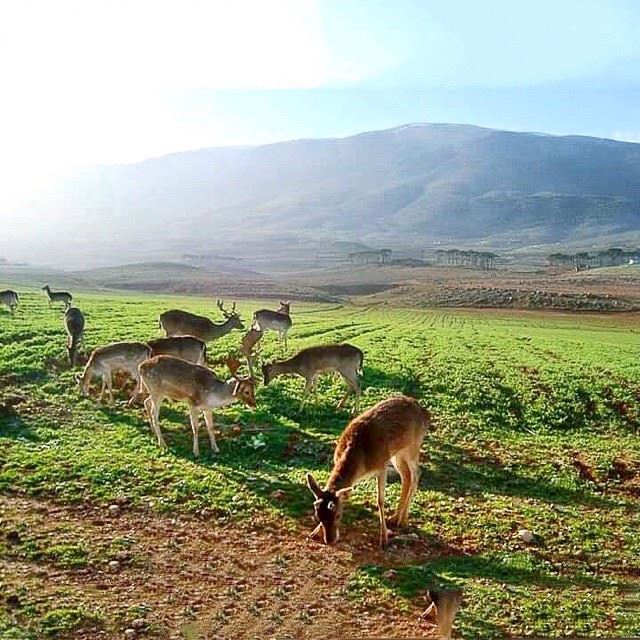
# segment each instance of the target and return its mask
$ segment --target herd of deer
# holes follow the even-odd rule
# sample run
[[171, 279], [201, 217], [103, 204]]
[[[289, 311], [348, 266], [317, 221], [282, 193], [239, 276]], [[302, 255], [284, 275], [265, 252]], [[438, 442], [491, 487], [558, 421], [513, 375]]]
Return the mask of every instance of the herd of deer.
[[[217, 305], [225, 319], [221, 323], [178, 309], [163, 312], [159, 318], [159, 326], [167, 336], [143, 342], [118, 342], [95, 348], [76, 379], [84, 395], [88, 395], [93, 378], [101, 379], [100, 401], [107, 395], [113, 401], [112, 374], [119, 370], [127, 373], [137, 382], [129, 404], [135, 403], [145, 395], [144, 404], [152, 430], [160, 447], [166, 447], [159, 423], [160, 407], [165, 399], [187, 402], [193, 436], [193, 456], [199, 456], [199, 415], [203, 415], [213, 453], [219, 451], [214, 434], [213, 410], [240, 401], [251, 407], [256, 407], [255, 381], [256, 347], [266, 331], [277, 332], [286, 351], [287, 332], [292, 328], [289, 302], [281, 302], [277, 310], [262, 309], [254, 312], [252, 325], [242, 338], [240, 352], [246, 361], [249, 375], [239, 376], [240, 359], [233, 357], [226, 358], [232, 377], [223, 381], [207, 365], [207, 344], [237, 329], [245, 330], [234, 304], [229, 311], [219, 299]], [[398, 395], [384, 400], [353, 419], [344, 430], [336, 445], [333, 469], [324, 488], [308, 473], [307, 484], [314, 497], [314, 510], [318, 525], [311, 536], [321, 535], [326, 545], [334, 543], [339, 539], [339, 525], [344, 504], [356, 483], [370, 476], [377, 479], [381, 547], [388, 545], [389, 527], [406, 526], [410, 503], [418, 487], [420, 447], [430, 425], [430, 415], [414, 399]], [[358, 410], [361, 391], [359, 377], [362, 373], [364, 353], [351, 344], [331, 344], [306, 347], [290, 358], [264, 363], [262, 369], [264, 384], [268, 385], [276, 376], [296, 374], [305, 379], [301, 409], [311, 391], [316, 391], [317, 376], [325, 372], [338, 372], [347, 384], [347, 391], [338, 406], [343, 407], [351, 391], [355, 397], [354, 411]], [[75, 366], [78, 350], [85, 330], [85, 319], [80, 309], [71, 305], [73, 298], [69, 292], [55, 291], [44, 285], [49, 303], [61, 302], [65, 305], [64, 323], [68, 336], [67, 348], [71, 367]], [[397, 512], [387, 519], [384, 512], [384, 494], [388, 462], [394, 466], [403, 481]], [[20, 297], [13, 291], [2, 291], [0, 299], [14, 314]]]
[[[247, 363], [249, 376], [238, 376], [240, 362], [235, 356], [225, 359], [232, 377], [223, 381], [207, 365], [207, 343], [244, 326], [234, 306], [228, 311], [220, 300], [216, 302], [225, 319], [221, 323], [178, 309], [161, 313], [158, 326], [167, 336], [143, 342], [117, 342], [93, 349], [82, 372], [75, 377], [83, 394], [88, 396], [92, 379], [101, 378], [100, 402], [107, 393], [113, 403], [112, 374], [119, 370], [127, 373], [137, 382], [129, 403], [134, 404], [145, 395], [144, 406], [159, 446], [166, 448], [159, 422], [160, 407], [164, 399], [187, 402], [193, 436], [193, 456], [199, 456], [199, 422], [203, 413], [212, 451], [219, 452], [214, 433], [213, 410], [240, 401], [251, 407], [256, 407], [254, 368], [257, 360], [256, 347], [266, 331], [277, 331], [282, 346], [287, 350], [287, 334], [292, 326], [289, 302], [281, 302], [277, 310], [262, 309], [254, 312], [252, 325], [241, 340], [240, 353]], [[335, 448], [333, 468], [323, 488], [311, 474], [307, 474], [307, 485], [314, 498], [314, 513], [317, 525], [309, 537], [321, 536], [325, 544], [335, 544], [340, 536], [339, 528], [344, 505], [357, 482], [370, 477], [376, 477], [380, 546], [387, 547], [391, 529], [406, 526], [410, 503], [418, 488], [420, 448], [431, 425], [430, 414], [415, 400], [401, 394], [382, 401], [351, 420], [342, 433]], [[317, 377], [324, 372], [338, 372], [347, 384], [347, 391], [338, 406], [343, 407], [351, 391], [355, 396], [354, 412], [358, 410], [361, 391], [359, 377], [362, 373], [364, 353], [350, 344], [331, 344], [304, 348], [291, 358], [262, 364], [262, 372], [265, 386], [279, 375], [297, 374], [305, 380], [301, 409], [311, 391], [316, 391]], [[68, 337], [67, 349], [71, 366], [75, 366], [78, 349], [84, 333], [85, 319], [79, 308], [71, 306], [73, 298], [69, 292], [55, 291], [44, 285], [50, 306], [57, 301], [65, 304], [64, 324]], [[459, 603], [459, 592], [440, 592], [432, 595], [432, 608], [436, 608], [441, 637], [450, 637], [452, 620]], [[385, 517], [384, 495], [388, 463], [398, 471], [402, 482], [399, 503], [393, 515]], [[13, 316], [19, 304], [19, 296], [14, 290], [0, 291], [0, 303], [8, 306]]]

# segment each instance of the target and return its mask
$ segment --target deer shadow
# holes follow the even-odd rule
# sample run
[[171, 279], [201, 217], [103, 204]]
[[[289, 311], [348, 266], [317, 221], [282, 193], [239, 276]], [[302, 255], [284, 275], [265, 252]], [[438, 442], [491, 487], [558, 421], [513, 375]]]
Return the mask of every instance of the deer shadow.
[[593, 495], [585, 490], [566, 488], [538, 478], [529, 477], [491, 461], [470, 460], [467, 452], [460, 447], [447, 443], [429, 441], [430, 450], [429, 458], [432, 462], [429, 467], [422, 466], [422, 472], [420, 482], [421, 487], [454, 496], [492, 494], [535, 499], [557, 504], [570, 505], [579, 504], [590, 507], [606, 508], [615, 506], [615, 502], [601, 496]]

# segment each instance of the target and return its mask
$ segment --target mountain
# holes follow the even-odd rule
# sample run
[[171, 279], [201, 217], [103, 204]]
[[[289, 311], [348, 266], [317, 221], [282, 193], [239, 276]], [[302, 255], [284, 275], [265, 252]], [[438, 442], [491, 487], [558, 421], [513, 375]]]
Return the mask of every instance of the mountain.
[[[395, 249], [414, 249], [447, 243], [466, 247], [482, 244], [499, 250], [551, 243], [597, 244], [600, 237], [640, 240], [640, 144], [578, 136], [559, 136], [501, 131], [466, 125], [415, 124], [338, 139], [297, 140], [254, 147], [214, 148], [173, 154], [130, 165], [102, 166], [86, 170], [24, 207], [30, 216], [45, 215], [57, 235], [66, 234], [64, 255], [85, 255], [87, 259], [114, 263], [132, 259], [167, 259], [186, 253], [222, 252], [236, 256], [303, 256], [323, 251], [334, 241], [356, 242]], [[53, 244], [40, 239], [42, 251], [50, 251]]]

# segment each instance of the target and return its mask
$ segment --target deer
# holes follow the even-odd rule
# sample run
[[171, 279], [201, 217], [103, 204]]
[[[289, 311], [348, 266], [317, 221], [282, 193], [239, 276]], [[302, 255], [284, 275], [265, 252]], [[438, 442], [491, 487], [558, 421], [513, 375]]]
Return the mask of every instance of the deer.
[[[338, 440], [334, 454], [334, 466], [323, 490], [311, 474], [307, 474], [307, 485], [314, 497], [314, 514], [318, 524], [309, 537], [315, 537], [322, 532], [324, 544], [336, 544], [340, 536], [339, 526], [344, 506], [357, 482], [372, 476], [377, 477], [377, 502], [380, 525], [379, 540], [382, 549], [388, 546], [389, 533], [387, 523], [392, 527], [401, 527], [407, 525], [409, 505], [417, 489], [420, 474], [419, 463], [420, 449], [424, 438], [431, 425], [430, 415], [415, 399], [400, 395], [382, 401], [350, 421]], [[386, 522], [384, 510], [384, 495], [386, 480], [386, 467], [389, 460], [399, 473], [402, 481], [401, 494], [397, 509]]]
[[84, 314], [76, 307], [67, 307], [64, 317], [64, 324], [68, 337], [67, 348], [70, 365], [73, 368], [75, 364], [79, 345], [83, 337], [85, 322]]
[[12, 315], [14, 314], [19, 304], [19, 298], [18, 293], [12, 290], [5, 290], [0, 292], [0, 304], [4, 305], [8, 307]]
[[262, 370], [265, 386], [269, 384], [275, 377], [288, 374], [296, 374], [304, 378], [306, 382], [300, 407], [302, 411], [310, 391], [316, 392], [317, 376], [324, 372], [334, 371], [339, 373], [348, 385], [346, 393], [338, 404], [340, 410], [344, 405], [351, 390], [355, 395], [355, 406], [354, 411], [358, 411], [361, 392], [358, 375], [362, 375], [362, 367], [364, 355], [360, 349], [349, 344], [334, 344], [315, 346], [303, 349], [289, 359], [267, 363], [262, 366]]
[[236, 305], [234, 301], [231, 311], [225, 310], [221, 300], [217, 300], [217, 305], [225, 318], [224, 323], [214, 323], [208, 318], [180, 310], [172, 310], [162, 313], [159, 318], [159, 327], [165, 331], [167, 337], [186, 335], [193, 336], [206, 343], [224, 336], [234, 329], [244, 330], [244, 325], [235, 310]]
[[102, 386], [99, 399], [102, 403], [106, 391], [109, 396], [110, 402], [113, 403], [112, 382], [112, 373], [117, 370], [125, 371], [133, 377], [137, 384], [130, 400], [131, 405], [141, 393], [141, 383], [138, 366], [152, 355], [152, 349], [146, 344], [138, 342], [117, 342], [94, 349], [89, 358], [82, 373], [77, 375], [76, 379], [84, 395], [88, 397], [91, 380], [95, 377], [102, 377]]
[[280, 301], [280, 305], [276, 311], [265, 309], [255, 311], [253, 315], [253, 322], [252, 326], [256, 329], [264, 332], [271, 330], [278, 332], [280, 342], [284, 342], [284, 349], [287, 350], [287, 334], [293, 324], [290, 315], [290, 302]]
[[462, 601], [463, 594], [461, 589], [447, 589], [445, 590], [428, 590], [427, 594], [430, 601], [429, 607], [422, 613], [420, 617], [427, 618], [435, 613], [438, 628], [438, 632], [441, 640], [451, 640], [453, 623], [457, 612]]
[[55, 292], [51, 290], [48, 284], [46, 284], [41, 288], [46, 292], [48, 299], [50, 309], [51, 307], [51, 302], [63, 302], [65, 305], [65, 309], [70, 309], [73, 297], [69, 292], [61, 291], [57, 291]]
[[162, 355], [171, 355], [196, 364], [205, 365], [207, 357], [207, 348], [205, 343], [198, 338], [191, 336], [173, 336], [146, 341], [151, 351], [151, 356]]
[[242, 337], [240, 353], [245, 357], [250, 374], [251, 377], [254, 378], [254, 372], [253, 368], [256, 356], [252, 353], [257, 344], [261, 339], [264, 334], [262, 330], [251, 327], [249, 331]]
[[144, 386], [149, 394], [144, 403], [150, 422], [159, 446], [165, 450], [166, 445], [160, 429], [159, 416], [161, 403], [165, 398], [187, 402], [193, 435], [193, 456], [199, 458], [199, 446], [198, 437], [200, 412], [204, 415], [212, 452], [219, 453], [214, 432], [213, 409], [227, 406], [239, 400], [252, 408], [256, 406], [254, 381], [250, 378], [241, 378], [232, 370], [232, 377], [225, 381], [218, 378], [214, 372], [206, 367], [188, 362], [182, 359], [167, 355], [158, 355], [147, 360], [139, 365], [139, 372]]

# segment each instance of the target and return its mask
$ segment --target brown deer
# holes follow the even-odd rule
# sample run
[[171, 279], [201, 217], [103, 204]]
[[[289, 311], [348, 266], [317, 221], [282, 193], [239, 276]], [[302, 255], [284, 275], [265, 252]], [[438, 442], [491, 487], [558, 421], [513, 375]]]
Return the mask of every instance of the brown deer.
[[139, 368], [140, 376], [149, 395], [144, 402], [152, 428], [157, 438], [158, 444], [161, 448], [167, 448], [160, 429], [159, 416], [161, 403], [166, 398], [186, 401], [189, 406], [189, 413], [193, 436], [193, 457], [199, 457], [198, 433], [200, 413], [203, 413], [213, 453], [219, 452], [215, 437], [212, 409], [224, 407], [240, 400], [251, 407], [256, 407], [254, 383], [252, 379], [233, 376], [227, 381], [220, 380], [215, 373], [206, 367], [194, 364], [172, 356], [160, 355], [151, 358], [142, 363]]
[[207, 357], [207, 348], [205, 343], [201, 340], [192, 336], [175, 336], [171, 337], [160, 338], [148, 341], [147, 344], [151, 350], [151, 356], [162, 355], [169, 355], [174, 356], [195, 364], [205, 365]]
[[71, 367], [75, 366], [76, 359], [79, 345], [82, 340], [85, 326], [85, 319], [80, 309], [73, 307], [68, 307], [64, 316], [64, 324], [68, 337], [67, 347], [68, 355]]
[[425, 435], [431, 424], [429, 413], [414, 399], [404, 396], [394, 396], [377, 404], [352, 420], [345, 429], [339, 439], [334, 454], [334, 465], [325, 488], [321, 488], [311, 474], [307, 474], [307, 485], [315, 498], [314, 509], [318, 525], [310, 535], [314, 537], [322, 531], [325, 544], [333, 544], [339, 540], [339, 526], [345, 502], [358, 481], [374, 475], [377, 479], [377, 502], [380, 524], [380, 544], [383, 549], [388, 545], [388, 533], [384, 510], [384, 493], [386, 481], [386, 467], [389, 460], [400, 474], [402, 482], [401, 495], [396, 512], [388, 521], [391, 526], [403, 526], [407, 524], [409, 506], [418, 486], [420, 448]]
[[151, 356], [151, 349], [148, 345], [138, 342], [118, 342], [94, 349], [89, 358], [82, 373], [76, 377], [84, 395], [88, 397], [90, 384], [93, 377], [102, 377], [102, 386], [99, 400], [103, 401], [105, 390], [109, 396], [110, 402], [113, 402], [112, 383], [112, 372], [119, 370], [129, 373], [137, 383], [136, 388], [131, 398], [130, 403], [134, 402], [141, 392], [141, 382], [138, 368], [140, 364]]
[[431, 602], [428, 608], [420, 616], [426, 618], [435, 613], [438, 628], [438, 632], [441, 640], [450, 640], [452, 632], [453, 622], [459, 607], [462, 601], [462, 590], [458, 589], [446, 590], [429, 590], [427, 594]]
[[347, 391], [337, 406], [342, 409], [351, 389], [356, 397], [354, 411], [358, 410], [361, 391], [357, 375], [362, 375], [362, 367], [364, 355], [360, 349], [349, 344], [334, 344], [332, 345], [323, 345], [306, 348], [287, 360], [265, 363], [262, 368], [265, 386], [269, 384], [272, 379], [280, 375], [293, 374], [299, 375], [305, 379], [306, 383], [301, 403], [301, 409], [303, 408], [310, 391], [316, 392], [317, 376], [323, 372], [334, 371], [339, 373], [348, 385]]
[[251, 327], [249, 331], [242, 337], [240, 353], [245, 357], [250, 374], [253, 379], [255, 376], [253, 367], [257, 356], [253, 353], [254, 349], [265, 333], [262, 330]]
[[278, 332], [280, 342], [284, 341], [284, 349], [287, 350], [287, 334], [293, 324], [290, 315], [290, 302], [286, 302], [280, 301], [280, 307], [275, 311], [267, 309], [262, 309], [254, 312], [253, 319], [253, 327], [258, 330], [265, 332], [271, 330]]
[[225, 310], [222, 301], [218, 300], [217, 305], [225, 317], [225, 321], [221, 323], [215, 323], [208, 318], [180, 310], [172, 310], [162, 313], [159, 318], [159, 324], [168, 337], [182, 335], [193, 336], [206, 343], [224, 336], [234, 329], [244, 329], [244, 325], [235, 310], [235, 302], [230, 312]]
[[19, 298], [18, 293], [12, 290], [4, 290], [0, 292], [0, 304], [7, 306], [9, 309], [11, 314], [13, 315], [19, 304]]
[[69, 309], [71, 305], [73, 297], [69, 292], [61, 291], [57, 291], [55, 292], [51, 290], [48, 284], [46, 284], [41, 288], [46, 292], [48, 299], [49, 306], [51, 309], [51, 302], [63, 302], [65, 305], [65, 309]]

